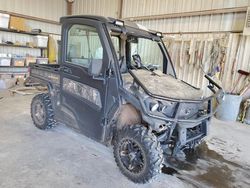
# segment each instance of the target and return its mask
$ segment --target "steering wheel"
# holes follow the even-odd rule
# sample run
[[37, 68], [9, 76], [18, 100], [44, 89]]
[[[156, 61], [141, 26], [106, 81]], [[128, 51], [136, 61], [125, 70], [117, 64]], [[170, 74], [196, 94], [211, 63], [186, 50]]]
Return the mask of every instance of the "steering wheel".
[[143, 64], [142, 66], [141, 58], [139, 54], [136, 54], [132, 55], [132, 57], [135, 63], [137, 68], [142, 68]]
[[150, 64], [146, 67], [151, 71], [154, 71], [158, 69], [158, 67], [159, 66]]

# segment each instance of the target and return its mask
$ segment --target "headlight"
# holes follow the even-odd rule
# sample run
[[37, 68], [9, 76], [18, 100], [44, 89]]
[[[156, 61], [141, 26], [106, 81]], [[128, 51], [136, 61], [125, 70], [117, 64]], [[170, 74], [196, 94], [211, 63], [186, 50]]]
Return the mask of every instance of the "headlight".
[[164, 116], [172, 117], [173, 115], [176, 104], [176, 103], [168, 101], [155, 100], [149, 97], [145, 100], [145, 105], [148, 111], [153, 114], [157, 115]]
[[151, 112], [153, 112], [158, 111], [160, 106], [158, 102], [154, 102], [150, 103], [149, 107]]
[[[146, 107], [148, 112], [154, 115], [165, 117], [174, 118], [174, 115], [175, 109], [177, 106], [177, 102], [166, 101], [160, 100], [156, 100], [149, 97], [147, 97], [144, 101]], [[181, 108], [178, 115], [178, 118], [183, 119], [195, 118], [199, 116], [202, 116], [207, 114], [207, 110], [208, 102], [202, 102], [200, 103], [183, 103], [181, 104]]]

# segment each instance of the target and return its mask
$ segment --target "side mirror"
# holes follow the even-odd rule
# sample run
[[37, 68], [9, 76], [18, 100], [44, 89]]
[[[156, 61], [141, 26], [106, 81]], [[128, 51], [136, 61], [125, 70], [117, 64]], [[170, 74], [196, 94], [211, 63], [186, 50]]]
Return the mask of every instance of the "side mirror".
[[90, 75], [95, 76], [99, 76], [101, 73], [103, 61], [102, 59], [91, 59], [91, 62], [90, 60], [88, 71]]

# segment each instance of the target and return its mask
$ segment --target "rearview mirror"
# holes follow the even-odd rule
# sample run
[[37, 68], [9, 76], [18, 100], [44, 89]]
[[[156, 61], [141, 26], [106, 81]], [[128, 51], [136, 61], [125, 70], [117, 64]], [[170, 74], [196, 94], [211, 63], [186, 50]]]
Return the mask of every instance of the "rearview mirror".
[[101, 59], [91, 59], [91, 62], [90, 60], [88, 71], [90, 75], [95, 76], [99, 76], [101, 73], [102, 68], [102, 64], [103, 60]]

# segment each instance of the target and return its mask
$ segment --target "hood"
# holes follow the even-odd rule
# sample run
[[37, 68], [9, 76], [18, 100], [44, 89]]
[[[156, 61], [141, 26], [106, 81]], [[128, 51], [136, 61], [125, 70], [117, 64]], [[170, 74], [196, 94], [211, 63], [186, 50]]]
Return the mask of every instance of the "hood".
[[141, 70], [133, 70], [131, 71], [142, 84], [146, 87], [149, 92], [155, 95], [158, 95], [170, 98], [178, 99], [191, 100], [198, 100], [202, 98], [203, 92], [202, 90], [198, 89], [195, 88], [188, 84], [169, 75], [163, 74], [159, 71], [155, 72], [154, 73], [149, 71], [140, 69]]

